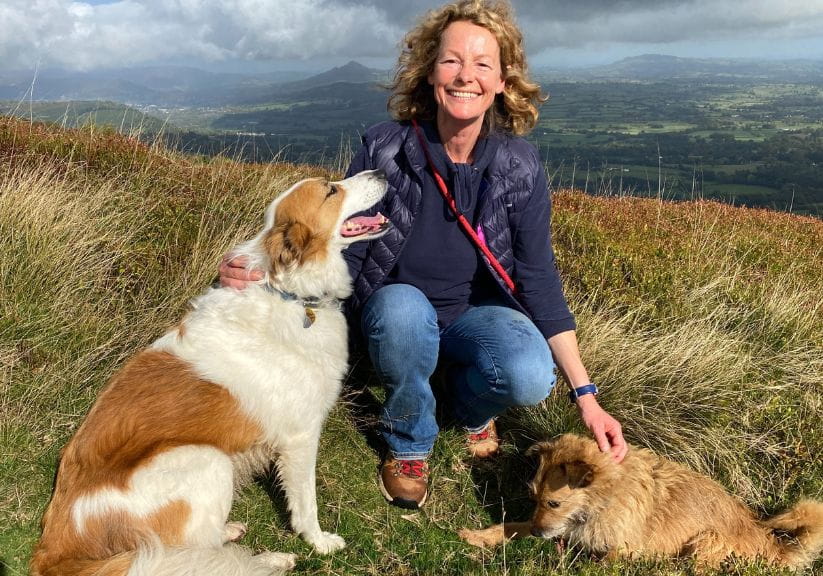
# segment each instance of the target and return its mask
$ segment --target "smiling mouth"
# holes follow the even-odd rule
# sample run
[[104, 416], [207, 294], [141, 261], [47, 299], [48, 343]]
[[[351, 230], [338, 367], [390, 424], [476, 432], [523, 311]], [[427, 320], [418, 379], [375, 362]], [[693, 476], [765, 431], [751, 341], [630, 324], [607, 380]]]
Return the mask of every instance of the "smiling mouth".
[[378, 212], [375, 216], [358, 216], [344, 221], [341, 227], [340, 234], [346, 238], [352, 238], [366, 236], [370, 236], [384, 231], [390, 226], [390, 222], [385, 216]]
[[447, 93], [450, 96], [461, 99], [466, 99], [468, 100], [476, 98], [480, 96], [479, 94], [475, 93], [462, 91], [452, 90], [448, 90]]

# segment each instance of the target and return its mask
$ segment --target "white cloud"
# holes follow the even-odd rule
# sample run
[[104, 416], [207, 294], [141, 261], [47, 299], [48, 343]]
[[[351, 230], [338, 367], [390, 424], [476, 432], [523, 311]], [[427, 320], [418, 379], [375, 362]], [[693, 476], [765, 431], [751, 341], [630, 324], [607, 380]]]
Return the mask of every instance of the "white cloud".
[[215, 61], [235, 58], [252, 59], [300, 59], [337, 56], [348, 53], [361, 56], [383, 56], [395, 50], [396, 39], [401, 32], [386, 22], [383, 12], [367, 4], [336, 4], [319, 0], [225, 0], [218, 3], [200, 0], [179, 0], [160, 2], [145, 0], [124, 0], [100, 5], [62, 0], [5, 0], [0, 9], [0, 59], [3, 67], [58, 66], [85, 69], [101, 66], [125, 66], [166, 59], [192, 59]]
[[546, 6], [543, 18], [535, 2], [525, 2], [520, 13], [529, 16], [522, 20], [529, 48], [537, 51], [553, 47], [568, 48], [601, 45], [613, 42], [627, 44], [658, 44], [662, 46], [685, 42], [701, 43], [706, 42], [737, 40], [748, 42], [781, 39], [793, 41], [805, 38], [820, 37], [820, 31], [823, 27], [823, 0], [784, 0], [778, 3], [771, 0], [693, 0], [664, 2], [583, 0], [590, 10], [577, 10], [566, 19], [557, 19], [550, 6]]
[[[0, 7], [0, 68], [65, 67], [84, 69], [127, 66], [153, 62], [260, 60], [301, 61], [306, 59], [383, 57], [393, 62], [402, 34], [424, 10], [440, 4], [438, 0], [233, 0], [111, 0], [107, 1], [33, 0], [2, 0]], [[531, 53], [564, 49], [606, 50], [611, 46], [640, 46], [665, 52], [667, 47], [705, 46], [709, 43], [736, 43], [767, 52], [770, 47], [803, 40], [821, 46], [819, 30], [823, 29], [823, 0], [588, 0], [513, 0]]]

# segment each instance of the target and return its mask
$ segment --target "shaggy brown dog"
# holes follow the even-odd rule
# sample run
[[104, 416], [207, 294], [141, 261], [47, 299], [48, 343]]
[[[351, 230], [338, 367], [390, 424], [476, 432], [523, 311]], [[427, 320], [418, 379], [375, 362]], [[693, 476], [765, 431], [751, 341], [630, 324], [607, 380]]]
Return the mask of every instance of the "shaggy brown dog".
[[540, 466], [529, 488], [538, 505], [530, 522], [499, 524], [483, 530], [460, 530], [460, 537], [475, 546], [494, 545], [508, 538], [531, 534], [543, 538], [562, 537], [591, 551], [608, 556], [681, 557], [693, 556], [699, 565], [716, 567], [729, 558], [760, 559], [776, 565], [794, 568], [808, 567], [823, 550], [823, 503], [806, 499], [782, 514], [760, 521], [746, 506], [727, 493], [717, 482], [644, 449], [633, 447], [621, 464], [615, 463], [610, 455], [601, 452], [594, 441], [569, 434], [531, 447], [530, 453], [540, 455]]

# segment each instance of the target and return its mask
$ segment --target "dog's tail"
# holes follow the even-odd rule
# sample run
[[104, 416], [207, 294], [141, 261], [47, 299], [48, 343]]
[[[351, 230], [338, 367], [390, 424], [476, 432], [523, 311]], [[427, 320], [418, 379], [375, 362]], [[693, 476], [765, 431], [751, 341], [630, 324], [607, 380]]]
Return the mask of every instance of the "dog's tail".
[[787, 566], [799, 568], [810, 566], [823, 551], [823, 503], [811, 500], [803, 500], [790, 509], [778, 515], [763, 521], [764, 525], [774, 533], [776, 542], [778, 561]]
[[160, 546], [144, 547], [137, 551], [126, 552], [107, 559], [93, 560], [65, 559], [50, 567], [33, 566], [32, 575], [37, 576], [67, 575], [80, 576], [179, 576], [183, 574], [190, 576], [273, 576], [283, 574], [295, 566], [294, 555], [268, 552], [253, 556], [249, 550], [241, 546], [229, 544], [219, 548], [167, 548]]

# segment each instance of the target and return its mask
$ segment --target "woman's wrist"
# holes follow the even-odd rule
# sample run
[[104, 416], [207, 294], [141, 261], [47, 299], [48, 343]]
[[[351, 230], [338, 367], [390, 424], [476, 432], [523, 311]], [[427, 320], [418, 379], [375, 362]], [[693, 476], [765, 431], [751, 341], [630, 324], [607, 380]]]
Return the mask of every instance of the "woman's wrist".
[[581, 410], [591, 406], [599, 406], [599, 403], [594, 395], [589, 394], [589, 395], [580, 396], [574, 403]]

